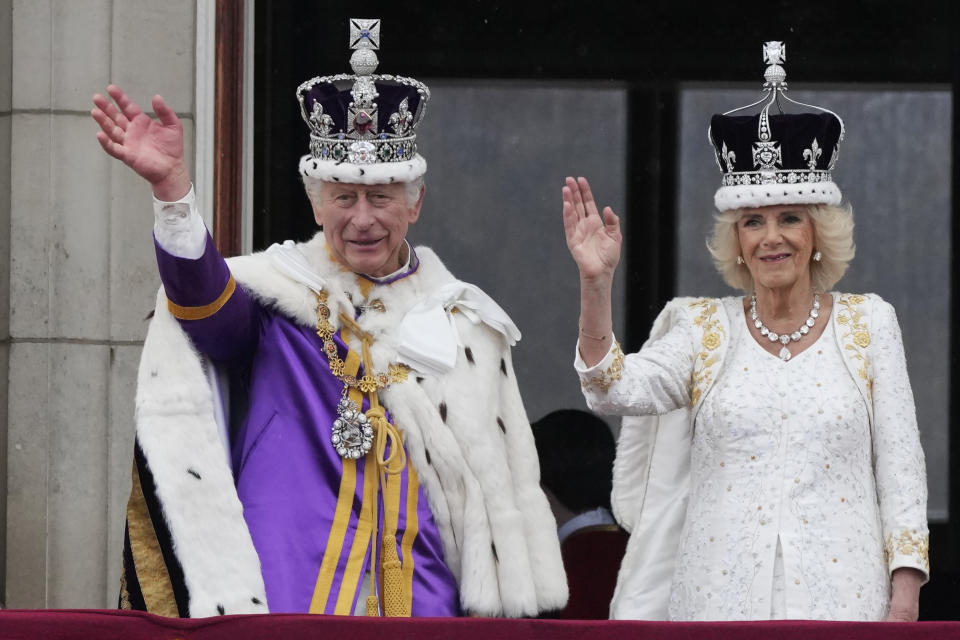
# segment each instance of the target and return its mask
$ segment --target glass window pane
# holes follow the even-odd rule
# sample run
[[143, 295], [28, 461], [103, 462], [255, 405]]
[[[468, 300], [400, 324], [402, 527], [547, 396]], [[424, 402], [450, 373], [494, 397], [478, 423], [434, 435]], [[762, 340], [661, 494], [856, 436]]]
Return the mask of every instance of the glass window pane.
[[[418, 133], [418, 148], [428, 162], [427, 193], [419, 221], [410, 231], [410, 242], [433, 247], [454, 276], [476, 284], [498, 301], [524, 334], [513, 353], [514, 365], [529, 417], [534, 420], [554, 409], [585, 406], [572, 364], [579, 316], [579, 283], [576, 267], [566, 248], [562, 225], [560, 188], [566, 175], [586, 175], [601, 202], [622, 211], [625, 200], [626, 128], [626, 90], [612, 83], [597, 85], [472, 80], [466, 82], [425, 80], [433, 94]], [[614, 294], [615, 329], [622, 331], [624, 278], [618, 278]]]

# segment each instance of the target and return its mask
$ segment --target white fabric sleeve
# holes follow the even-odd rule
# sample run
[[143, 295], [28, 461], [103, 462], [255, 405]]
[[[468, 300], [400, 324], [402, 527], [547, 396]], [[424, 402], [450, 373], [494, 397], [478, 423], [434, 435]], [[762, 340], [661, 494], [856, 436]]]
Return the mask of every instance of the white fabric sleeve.
[[195, 192], [192, 184], [189, 192], [177, 202], [167, 202], [152, 198], [155, 217], [154, 236], [158, 244], [168, 253], [180, 258], [197, 259], [203, 255], [206, 247], [207, 231], [197, 209]]
[[874, 312], [870, 322], [870, 347], [874, 413], [873, 440], [874, 468], [886, 554], [890, 571], [903, 567], [915, 568], [929, 576], [927, 509], [927, 487], [924, 455], [920, 442], [914, 400], [907, 370], [900, 329], [893, 306], [872, 295]]
[[579, 355], [579, 340], [577, 345], [574, 366], [580, 376], [582, 391], [589, 407], [596, 412], [607, 415], [661, 415], [689, 404], [691, 376], [694, 362], [689, 322], [677, 321], [663, 337], [649, 344], [638, 352], [624, 356], [614, 335], [610, 350], [601, 362], [589, 368]]

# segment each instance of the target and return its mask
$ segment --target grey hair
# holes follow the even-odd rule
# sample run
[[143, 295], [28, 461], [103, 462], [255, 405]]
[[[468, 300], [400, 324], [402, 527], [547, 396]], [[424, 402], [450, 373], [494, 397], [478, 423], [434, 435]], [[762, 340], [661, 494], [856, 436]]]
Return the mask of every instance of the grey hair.
[[[408, 206], [414, 206], [419, 198], [422, 190], [425, 184], [424, 176], [421, 175], [414, 179], [403, 183], [405, 190], [405, 194]], [[309, 199], [313, 202], [319, 204], [321, 200], [322, 189], [325, 181], [319, 178], [315, 178], [310, 176], [302, 176], [304, 187]]]
[[[839, 281], [846, 271], [855, 253], [853, 238], [854, 225], [852, 207], [829, 205], [807, 205], [805, 209], [810, 217], [814, 231], [814, 251], [820, 251], [822, 258], [819, 262], [813, 261], [810, 265], [811, 281], [814, 291], [827, 292]], [[736, 225], [746, 210], [739, 209], [722, 212], [716, 216], [712, 233], [707, 241], [707, 247], [711, 254], [716, 268], [727, 284], [746, 293], [754, 292], [754, 283], [749, 270], [744, 264], [736, 264], [741, 251]]]

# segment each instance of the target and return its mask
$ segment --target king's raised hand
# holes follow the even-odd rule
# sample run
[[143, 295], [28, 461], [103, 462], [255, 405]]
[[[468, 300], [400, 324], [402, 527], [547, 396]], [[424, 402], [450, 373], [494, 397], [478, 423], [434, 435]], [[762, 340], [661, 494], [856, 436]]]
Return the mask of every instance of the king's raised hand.
[[583, 176], [575, 180], [567, 176], [565, 185], [562, 189], [563, 201], [563, 216], [567, 245], [580, 271], [581, 282], [607, 286], [611, 283], [620, 258], [622, 239], [619, 220], [610, 207], [605, 207], [601, 217], [588, 182]]
[[152, 119], [118, 87], [109, 84], [107, 91], [112, 101], [99, 93], [93, 97], [95, 108], [90, 113], [101, 129], [96, 135], [98, 142], [109, 155], [123, 162], [151, 184], [155, 197], [165, 201], [175, 201], [183, 197], [189, 191], [191, 183], [184, 159], [183, 128], [175, 113], [159, 95], [154, 96], [152, 103], [157, 119]]

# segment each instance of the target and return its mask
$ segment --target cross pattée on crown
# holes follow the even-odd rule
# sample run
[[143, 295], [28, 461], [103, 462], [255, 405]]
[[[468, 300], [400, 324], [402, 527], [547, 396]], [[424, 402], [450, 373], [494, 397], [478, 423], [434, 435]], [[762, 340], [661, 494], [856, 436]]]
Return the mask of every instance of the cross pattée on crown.
[[380, 19], [350, 19], [350, 24], [349, 47], [354, 50], [359, 49], [367, 49], [378, 50], [380, 39]]
[[785, 44], [780, 41], [768, 41], [763, 44], [764, 63], [770, 65], [779, 65], [785, 63], [786, 58], [785, 49]]

